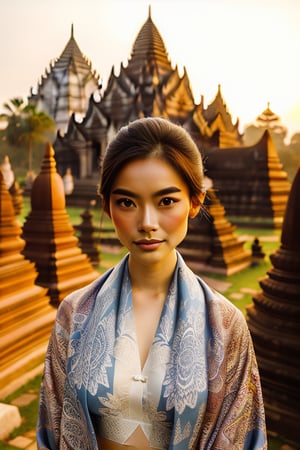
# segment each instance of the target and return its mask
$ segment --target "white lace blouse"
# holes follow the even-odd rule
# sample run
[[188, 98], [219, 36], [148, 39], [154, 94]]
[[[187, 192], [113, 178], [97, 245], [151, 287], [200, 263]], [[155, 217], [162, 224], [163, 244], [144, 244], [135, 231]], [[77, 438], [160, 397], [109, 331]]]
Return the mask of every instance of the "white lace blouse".
[[[170, 350], [168, 345], [163, 346], [161, 340], [155, 337], [143, 369], [141, 369], [139, 353], [134, 324], [133, 311], [131, 307], [123, 316], [121, 323], [121, 333], [117, 339], [114, 350], [115, 364], [113, 379], [113, 395], [101, 396], [101, 385], [99, 389], [97, 395], [93, 396], [88, 392], [88, 407], [93, 416], [96, 432], [99, 436], [122, 444], [126, 442], [136, 429], [140, 426], [148, 440], [151, 447], [159, 449], [167, 449], [170, 441], [172, 424], [172, 415], [159, 408], [161, 400], [161, 390], [166, 371], [166, 366], [169, 359]], [[162, 315], [160, 321], [164, 320]]]

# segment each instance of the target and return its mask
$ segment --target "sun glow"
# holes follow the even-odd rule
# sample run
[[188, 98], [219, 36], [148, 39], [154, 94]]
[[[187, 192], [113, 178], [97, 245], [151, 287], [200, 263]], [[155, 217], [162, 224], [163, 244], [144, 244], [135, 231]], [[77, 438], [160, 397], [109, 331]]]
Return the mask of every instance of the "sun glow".
[[[163, 39], [172, 65], [178, 65], [181, 72], [186, 68], [197, 103], [203, 94], [206, 105], [212, 101], [220, 84], [223, 97], [234, 121], [238, 116], [242, 128], [246, 124], [254, 121], [269, 102], [272, 110], [281, 117], [283, 125], [288, 127], [290, 134], [300, 129], [300, 66], [297, 61], [300, 50], [300, 2], [296, 0], [213, 0], [188, 0], [184, 1], [168, 0], [152, 0], [151, 5], [151, 16]], [[83, 3], [78, 0], [46, 0], [42, 2], [11, 0], [2, 11], [0, 19], [0, 37], [3, 44], [0, 50], [1, 61], [5, 61], [1, 70], [0, 105], [16, 96], [27, 97], [53, 59], [59, 56], [70, 36], [70, 27], [74, 23], [74, 35], [81, 50], [91, 60], [93, 67], [100, 75], [105, 86], [113, 66], [118, 74], [121, 62], [126, 66], [136, 35], [148, 17], [149, 0], [87, 0]], [[11, 23], [14, 23], [13, 39], [9, 39], [12, 34]], [[26, 32], [24, 35], [24, 17], [26, 17]]]

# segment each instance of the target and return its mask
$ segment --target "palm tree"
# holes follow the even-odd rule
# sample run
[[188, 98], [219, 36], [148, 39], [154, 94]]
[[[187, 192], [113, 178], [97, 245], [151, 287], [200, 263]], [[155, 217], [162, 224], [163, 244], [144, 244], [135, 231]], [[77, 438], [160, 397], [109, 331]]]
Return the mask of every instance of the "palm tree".
[[49, 133], [55, 131], [55, 123], [48, 115], [41, 111], [37, 111], [36, 105], [26, 104], [22, 98], [17, 97], [2, 105], [7, 112], [0, 115], [0, 120], [7, 123], [5, 130], [7, 140], [10, 144], [20, 146], [26, 145], [28, 152], [28, 172], [32, 174], [32, 151], [34, 143], [49, 141]]
[[22, 98], [16, 97], [7, 102], [3, 104], [3, 108], [7, 111], [1, 114], [0, 117], [1, 122], [6, 122], [5, 135], [6, 140], [12, 145], [16, 145], [18, 140], [17, 135], [18, 137], [18, 131], [21, 125], [21, 117], [24, 106], [24, 102]]

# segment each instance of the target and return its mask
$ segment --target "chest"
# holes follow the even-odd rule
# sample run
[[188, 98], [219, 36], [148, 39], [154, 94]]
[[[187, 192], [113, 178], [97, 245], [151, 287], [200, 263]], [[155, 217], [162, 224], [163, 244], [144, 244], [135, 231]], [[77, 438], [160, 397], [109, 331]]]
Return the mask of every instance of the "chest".
[[132, 306], [132, 315], [133, 331], [137, 349], [139, 356], [141, 368], [143, 368], [145, 364], [153, 342], [160, 320], [164, 304], [164, 298], [148, 298], [142, 295], [133, 295]]

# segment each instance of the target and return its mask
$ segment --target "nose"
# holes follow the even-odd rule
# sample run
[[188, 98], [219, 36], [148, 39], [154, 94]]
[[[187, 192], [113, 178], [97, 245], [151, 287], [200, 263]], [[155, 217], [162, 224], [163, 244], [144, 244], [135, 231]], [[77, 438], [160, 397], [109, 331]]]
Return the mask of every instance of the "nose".
[[147, 205], [141, 209], [140, 214], [138, 226], [138, 230], [141, 231], [145, 232], [149, 232], [157, 230], [158, 226], [158, 222], [157, 213], [154, 207]]

